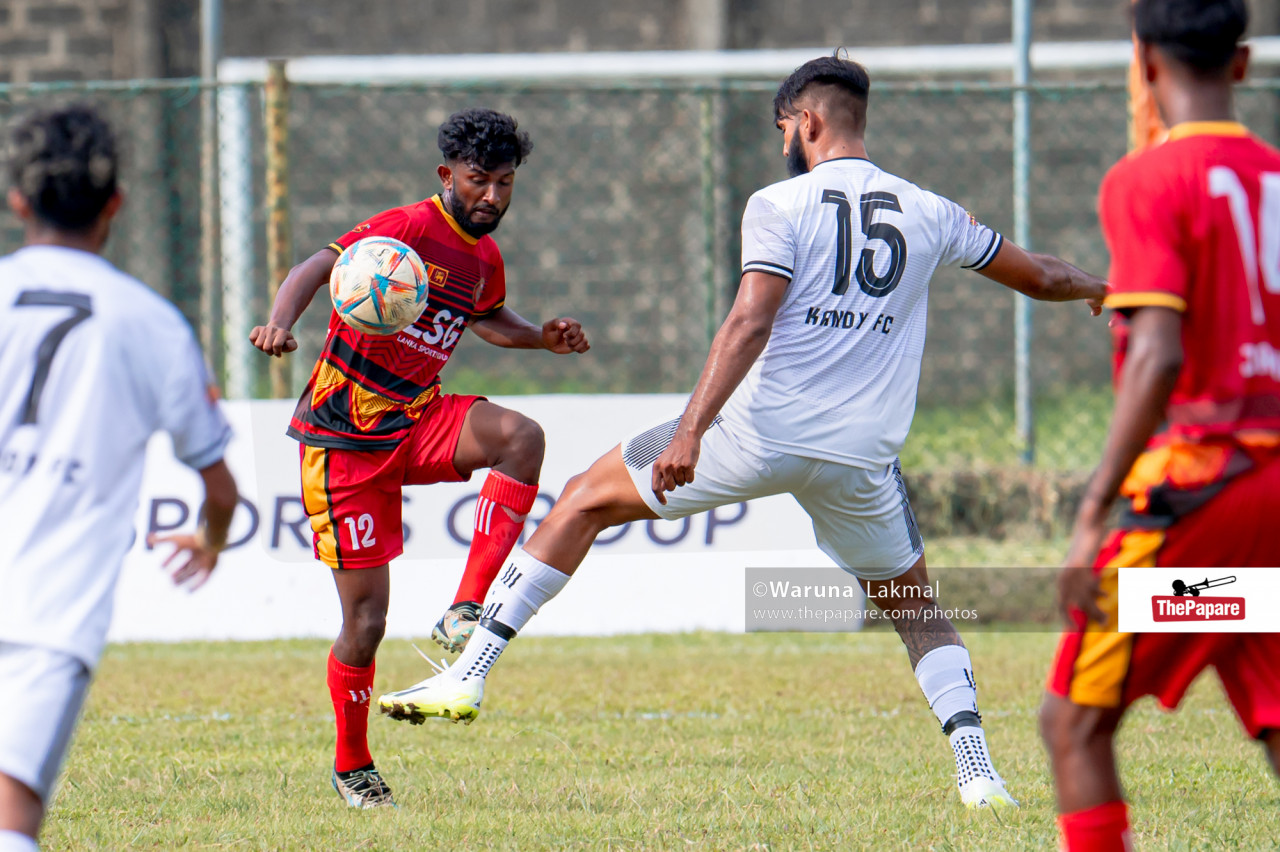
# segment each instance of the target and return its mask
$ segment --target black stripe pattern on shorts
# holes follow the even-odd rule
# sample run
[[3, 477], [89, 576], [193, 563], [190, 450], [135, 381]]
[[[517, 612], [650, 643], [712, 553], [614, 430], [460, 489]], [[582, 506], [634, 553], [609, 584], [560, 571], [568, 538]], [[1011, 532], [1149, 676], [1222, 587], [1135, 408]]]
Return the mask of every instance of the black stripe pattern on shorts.
[[915, 515], [910, 503], [901, 472], [900, 464], [896, 459], [892, 466], [897, 489], [900, 497], [909, 539], [913, 552], [921, 552], [923, 545], [922, 538]]
[[[643, 432], [630, 439], [623, 447], [623, 458], [625, 466], [637, 470], [642, 470], [651, 466], [671, 442], [682, 418], [678, 417]], [[723, 421], [718, 414], [711, 425], [713, 429]]]

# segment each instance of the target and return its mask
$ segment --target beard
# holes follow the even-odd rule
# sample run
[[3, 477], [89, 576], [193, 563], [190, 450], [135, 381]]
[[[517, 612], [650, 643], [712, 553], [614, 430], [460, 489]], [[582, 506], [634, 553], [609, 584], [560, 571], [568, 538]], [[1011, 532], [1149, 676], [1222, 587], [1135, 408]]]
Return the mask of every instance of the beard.
[[494, 212], [494, 217], [491, 221], [482, 223], [473, 221], [456, 193], [449, 192], [446, 199], [449, 212], [461, 228], [469, 235], [476, 239], [491, 233], [496, 230], [506, 211], [499, 211], [495, 208], [485, 205], [483, 209]]
[[788, 153], [786, 159], [787, 166], [790, 177], [797, 177], [810, 171], [807, 159], [801, 147], [798, 127], [793, 133], [788, 145]]

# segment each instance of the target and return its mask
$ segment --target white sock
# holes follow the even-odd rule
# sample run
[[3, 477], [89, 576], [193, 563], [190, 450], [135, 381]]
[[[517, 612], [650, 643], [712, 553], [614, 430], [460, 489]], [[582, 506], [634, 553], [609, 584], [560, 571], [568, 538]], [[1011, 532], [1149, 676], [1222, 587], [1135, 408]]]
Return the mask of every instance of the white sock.
[[0, 852], [38, 852], [38, 847], [34, 839], [24, 834], [9, 830], [0, 830]]
[[559, 592], [569, 580], [569, 576], [531, 556], [522, 548], [514, 553], [506, 566], [491, 585], [484, 602], [480, 622], [463, 652], [448, 671], [460, 680], [483, 679], [508, 643], [539, 609]]
[[478, 678], [483, 679], [507, 645], [509, 640], [505, 639], [479, 624], [456, 662], [447, 669], [447, 673], [462, 681]]
[[975, 777], [987, 778], [1003, 784], [1003, 780], [994, 769], [987, 746], [983, 729], [975, 726], [957, 727], [948, 737], [956, 759], [957, 775], [957, 785], [962, 788]]
[[925, 654], [916, 666], [915, 674], [926, 699], [943, 727], [958, 712], [970, 712], [977, 713], [976, 688], [971, 660], [967, 649], [958, 645], [950, 645], [937, 648]]
[[522, 548], [513, 553], [506, 566], [495, 579], [487, 593], [481, 615], [481, 622], [488, 620], [507, 628], [514, 636], [545, 603], [558, 594], [569, 580], [569, 576], [533, 557]]

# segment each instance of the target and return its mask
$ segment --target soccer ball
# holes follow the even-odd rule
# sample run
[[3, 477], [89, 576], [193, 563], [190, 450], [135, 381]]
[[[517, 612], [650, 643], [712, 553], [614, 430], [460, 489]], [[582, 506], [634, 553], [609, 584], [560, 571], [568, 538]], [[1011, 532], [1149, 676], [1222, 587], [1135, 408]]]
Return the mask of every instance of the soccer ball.
[[423, 262], [414, 250], [403, 242], [390, 237], [372, 236], [355, 242], [340, 254], [331, 272], [330, 291], [335, 311], [346, 324], [360, 332], [375, 335], [392, 335], [413, 324], [427, 308], [429, 285]]

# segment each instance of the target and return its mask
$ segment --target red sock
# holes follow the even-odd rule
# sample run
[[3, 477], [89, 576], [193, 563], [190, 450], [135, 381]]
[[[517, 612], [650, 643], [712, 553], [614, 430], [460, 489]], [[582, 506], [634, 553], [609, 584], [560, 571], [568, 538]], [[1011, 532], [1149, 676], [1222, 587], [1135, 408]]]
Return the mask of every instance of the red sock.
[[337, 734], [335, 764], [335, 769], [341, 773], [364, 767], [373, 762], [367, 740], [367, 729], [370, 699], [373, 685], [375, 666], [361, 667], [348, 666], [337, 659], [331, 650], [328, 658], [327, 681], [335, 713]]
[[482, 487], [477, 505], [473, 537], [465, 570], [454, 600], [454, 605], [467, 601], [482, 603], [489, 587], [518, 539], [538, 491], [537, 484], [525, 484], [497, 471], [490, 471]]
[[1116, 800], [1081, 811], [1060, 815], [1058, 821], [1063, 852], [1132, 852], [1132, 844], [1125, 802]]

